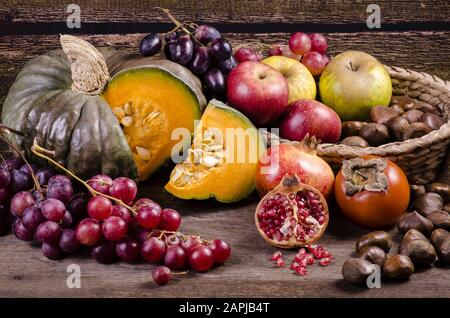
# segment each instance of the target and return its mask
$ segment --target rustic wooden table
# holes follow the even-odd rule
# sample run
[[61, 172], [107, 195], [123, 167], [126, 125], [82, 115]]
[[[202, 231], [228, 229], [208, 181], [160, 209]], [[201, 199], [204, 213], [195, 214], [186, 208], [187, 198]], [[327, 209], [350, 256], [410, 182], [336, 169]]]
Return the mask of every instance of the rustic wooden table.
[[[334, 54], [349, 49], [362, 50], [372, 54], [384, 63], [434, 74], [446, 80], [450, 80], [450, 3], [446, 1], [376, 1], [381, 10], [381, 29], [367, 29], [367, 6], [374, 1], [334, 1], [327, 4], [313, 0], [301, 1], [290, 0], [280, 1], [220, 1], [216, 0], [198, 1], [132, 1], [122, 0], [109, 4], [83, 0], [77, 1], [81, 9], [81, 29], [68, 30], [65, 23], [67, 6], [55, 1], [31, 1], [1, 1], [0, 10], [0, 104], [4, 99], [8, 89], [22, 65], [30, 58], [51, 49], [58, 48], [58, 33], [77, 33], [97, 46], [107, 45], [134, 51], [145, 32], [169, 30], [170, 24], [153, 6], [168, 7], [179, 19], [206, 22], [217, 26], [235, 46], [250, 41], [273, 43], [286, 40], [291, 32], [299, 30], [307, 32], [324, 32], [329, 39], [330, 53]], [[200, 233], [207, 238], [219, 237], [229, 241], [233, 248], [233, 255], [227, 264], [203, 274], [192, 273], [161, 289], [151, 282], [151, 265], [118, 263], [111, 265], [101, 265], [82, 255], [54, 262], [45, 258], [38, 248], [17, 240], [11, 235], [0, 238], [0, 297], [58, 296], [69, 297], [131, 296], [144, 297], [286, 297], [450, 297], [450, 273], [448, 267], [435, 267], [415, 273], [410, 281], [402, 283], [383, 283], [380, 289], [366, 289], [347, 285], [341, 278], [341, 264], [352, 255], [355, 239], [368, 231], [353, 225], [343, 218], [336, 209], [332, 209], [330, 225], [321, 243], [331, 251], [336, 259], [327, 267], [312, 266], [307, 277], [299, 277], [286, 270], [274, 268], [268, 258], [273, 251], [257, 234], [253, 220], [257, 199], [256, 194], [241, 203], [225, 205], [210, 201], [200, 202], [189, 202], [177, 200], [161, 190], [167, 178], [167, 171], [162, 171], [141, 187], [141, 195], [153, 198], [165, 206], [178, 209], [184, 215], [182, 229], [191, 233]], [[70, 263], [81, 266], [81, 289], [70, 289], [66, 287], [67, 267]]]

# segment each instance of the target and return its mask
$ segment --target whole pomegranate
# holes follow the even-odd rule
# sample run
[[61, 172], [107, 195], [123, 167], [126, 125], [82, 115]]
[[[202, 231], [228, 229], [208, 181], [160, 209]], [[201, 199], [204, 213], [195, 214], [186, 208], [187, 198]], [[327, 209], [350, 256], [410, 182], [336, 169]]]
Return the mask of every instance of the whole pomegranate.
[[289, 140], [300, 141], [304, 139], [307, 134], [314, 136], [322, 142], [329, 143], [335, 143], [340, 140], [341, 128], [341, 120], [334, 110], [319, 102], [314, 100], [308, 100], [304, 99], [293, 102], [287, 107], [283, 114], [280, 126], [280, 136]]
[[256, 209], [255, 216], [255, 220], [256, 226], [261, 236], [270, 244], [282, 248], [292, 248], [304, 246], [318, 241], [322, 236], [328, 224], [329, 216], [326, 200], [318, 190], [311, 186], [302, 184], [297, 176], [290, 175], [283, 178], [280, 184], [262, 198]]
[[311, 139], [306, 139], [300, 144], [295, 144], [286, 143], [272, 146], [260, 157], [257, 168], [256, 175], [256, 187], [258, 192], [261, 197], [276, 187], [285, 175], [297, 175], [302, 183], [312, 186], [317, 189], [328, 199], [332, 191], [334, 182], [334, 175], [330, 166], [316, 154], [314, 137]]

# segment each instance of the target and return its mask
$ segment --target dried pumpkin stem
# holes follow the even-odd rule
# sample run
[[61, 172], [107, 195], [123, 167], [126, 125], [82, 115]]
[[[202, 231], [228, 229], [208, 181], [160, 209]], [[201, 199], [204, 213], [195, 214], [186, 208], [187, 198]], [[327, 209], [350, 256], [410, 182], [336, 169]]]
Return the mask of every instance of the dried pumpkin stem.
[[109, 81], [110, 77], [105, 59], [99, 51], [92, 45], [88, 42], [77, 37], [69, 35], [61, 35], [60, 40], [63, 51], [68, 57], [71, 69], [73, 82], [72, 86], [72, 90], [89, 95], [98, 95], [103, 89]]
[[57, 167], [65, 172], [73, 178], [85, 186], [92, 195], [95, 196], [99, 195], [107, 198], [125, 207], [126, 208], [136, 216], [137, 212], [131, 207], [126, 204], [121, 200], [111, 196], [102, 193], [97, 191], [91, 187], [88, 183], [60, 164], [43, 153], [48, 153], [50, 151], [38, 145], [37, 140], [35, 139], [31, 148], [31, 150], [35, 155], [48, 161]]

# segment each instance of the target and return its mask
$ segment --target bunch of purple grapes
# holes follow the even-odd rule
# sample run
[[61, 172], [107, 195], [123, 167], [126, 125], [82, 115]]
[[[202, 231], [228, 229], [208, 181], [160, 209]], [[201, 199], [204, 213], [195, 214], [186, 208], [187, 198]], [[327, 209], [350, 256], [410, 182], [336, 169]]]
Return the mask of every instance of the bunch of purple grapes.
[[[12, 224], [16, 223], [17, 216], [11, 215], [9, 203], [16, 194], [18, 198], [23, 196], [22, 192], [33, 188], [33, 180], [30, 171], [30, 166], [36, 173], [36, 178], [40, 181], [46, 183], [54, 173], [53, 169], [47, 168], [38, 169], [34, 164], [29, 165], [24, 163], [21, 159], [15, 157], [4, 159], [0, 167], [0, 235], [3, 235], [9, 232]], [[29, 193], [33, 198], [39, 194], [35, 191]], [[19, 200], [20, 199], [16, 199], [15, 202]]]
[[226, 76], [238, 63], [232, 52], [232, 45], [224, 38], [223, 38], [218, 30], [211, 26], [205, 25], [199, 25], [193, 33], [188, 34], [185, 32], [178, 30], [164, 35], [164, 39], [160, 34], [149, 34], [140, 42], [140, 53], [145, 56], [150, 56], [159, 52], [163, 46], [164, 41], [164, 53], [167, 59], [187, 67], [196, 75], [200, 78], [204, 87], [206, 92], [212, 97], [220, 98], [224, 97], [226, 89]]
[[[65, 253], [74, 254], [79, 247], [72, 228], [76, 221], [83, 217], [83, 211], [78, 205], [82, 201], [81, 197], [74, 197], [74, 191], [71, 181], [67, 176], [59, 175], [50, 167], [39, 168], [34, 165], [24, 164], [20, 159], [13, 157], [6, 160], [0, 168], [0, 184], [3, 189], [8, 189], [8, 196], [2, 198], [2, 216], [11, 220], [11, 228], [16, 237], [24, 241], [36, 241], [42, 243], [42, 251], [45, 256], [51, 259], [60, 259]], [[34, 188], [32, 173], [34, 174], [41, 189]], [[3, 235], [10, 230], [4, 227]], [[9, 215], [9, 217], [5, 217], [4, 214]]]

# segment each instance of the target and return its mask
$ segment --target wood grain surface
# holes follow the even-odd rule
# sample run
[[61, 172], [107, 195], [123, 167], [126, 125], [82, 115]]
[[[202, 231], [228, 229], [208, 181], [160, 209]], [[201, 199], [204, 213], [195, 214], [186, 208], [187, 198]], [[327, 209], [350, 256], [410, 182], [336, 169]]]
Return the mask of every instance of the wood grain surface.
[[[449, 0], [396, 1], [376, 0], [382, 12], [382, 29], [369, 30], [365, 24], [367, 16], [367, 5], [375, 2], [371, 0], [347, 1], [286, 0], [282, 1], [258, 0], [223, 1], [215, 0], [159, 0], [75, 1], [81, 7], [82, 29], [69, 31], [65, 26], [67, 3], [53, 0], [7, 1], [0, 2], [0, 106], [10, 86], [21, 67], [32, 57], [60, 47], [58, 33], [76, 33], [97, 46], [111, 46], [119, 49], [136, 50], [139, 42], [146, 32], [169, 30], [170, 26], [168, 19], [153, 7], [158, 6], [169, 8], [180, 20], [212, 24], [218, 27], [236, 48], [244, 43], [253, 42], [272, 43], [285, 42], [293, 31], [324, 32], [328, 36], [331, 56], [348, 49], [367, 51], [386, 64], [427, 72], [450, 81], [450, 4]], [[59, 261], [50, 261], [43, 256], [39, 248], [18, 240], [12, 235], [0, 237], [0, 297], [225, 297], [450, 297], [450, 282], [449, 267], [435, 266], [417, 271], [409, 281], [401, 283], [383, 282], [380, 289], [367, 289], [349, 285], [342, 280], [341, 269], [343, 262], [352, 256], [356, 239], [368, 231], [352, 224], [344, 218], [336, 208], [332, 207], [329, 228], [320, 243], [330, 250], [335, 258], [328, 267], [311, 266], [307, 277], [300, 277], [285, 269], [275, 268], [267, 258], [275, 251], [260, 238], [254, 225], [254, 212], [258, 199], [256, 193], [241, 203], [226, 205], [210, 201], [199, 202], [177, 200], [162, 190], [168, 176], [166, 168], [140, 187], [140, 195], [153, 198], [165, 206], [178, 209], [183, 215], [182, 231], [190, 233], [198, 233], [208, 239], [221, 238], [230, 242], [234, 253], [227, 263], [204, 274], [189, 273], [164, 287], [157, 287], [151, 280], [151, 265], [142, 263], [101, 265], [90, 259], [88, 252]], [[66, 283], [66, 267], [72, 263], [81, 266], [81, 289], [68, 289]], [[288, 262], [295, 253], [285, 252]], [[400, 237], [393, 231], [397, 244]]]
[[[153, 283], [151, 277], [152, 265], [140, 262], [131, 264], [120, 262], [110, 265], [99, 264], [89, 258], [88, 253], [67, 258], [60, 261], [52, 261], [45, 258], [39, 248], [18, 240], [12, 235], [0, 238], [0, 297], [200, 297], [380, 297], [450, 297], [450, 282], [449, 267], [435, 267], [417, 272], [406, 282], [383, 282], [380, 289], [367, 289], [350, 285], [342, 280], [341, 269], [343, 262], [352, 256], [357, 238], [368, 231], [353, 225], [340, 215], [337, 209], [332, 209], [329, 227], [320, 243], [330, 250], [335, 258], [328, 267], [321, 267], [317, 263], [309, 267], [307, 276], [301, 277], [284, 268], [275, 268], [268, 259], [275, 249], [271, 247], [259, 236], [254, 225], [254, 212], [258, 197], [254, 195], [240, 203], [225, 205], [210, 201], [199, 202], [178, 200], [161, 190], [168, 174], [163, 171], [151, 181], [141, 186], [141, 196], [151, 197], [166, 207], [175, 208], [183, 214], [183, 222], [181, 228], [183, 232], [201, 234], [207, 239], [221, 238], [230, 242], [233, 251], [232, 256], [226, 264], [203, 274], [190, 273], [185, 277], [180, 277], [166, 286], [160, 287]], [[66, 284], [67, 275], [66, 270], [69, 264], [78, 264], [81, 269], [81, 289], [69, 289]], [[293, 259], [295, 252], [284, 252], [284, 258], [288, 263]], [[396, 252], [397, 243], [391, 251]], [[393, 231], [395, 239], [400, 240]]]
[[[216, 0], [206, 0], [202, 1], [194, 0], [148, 0], [138, 1], [130, 0], [108, 1], [79, 0], [73, 2], [80, 6], [83, 22], [109, 22], [167, 22], [166, 17], [153, 8], [158, 6], [170, 9], [179, 19], [223, 24], [236, 23], [286, 23], [290, 24], [303, 23], [323, 23], [332, 24], [365, 23], [368, 15], [367, 10], [368, 5], [374, 3], [380, 6], [383, 23], [393, 23], [450, 22], [450, 4], [447, 0], [397, 1], [380, 0], [375, 2], [371, 0], [361, 0], [357, 1], [343, 0], [322, 1], [312, 0], [285, 0], [281, 1], [259, 0], [234, 0], [230, 1]], [[39, 22], [43, 23], [65, 21], [67, 16], [67, 7], [71, 2], [31, 0], [27, 1], [7, 0], [0, 3], [0, 22]]]

